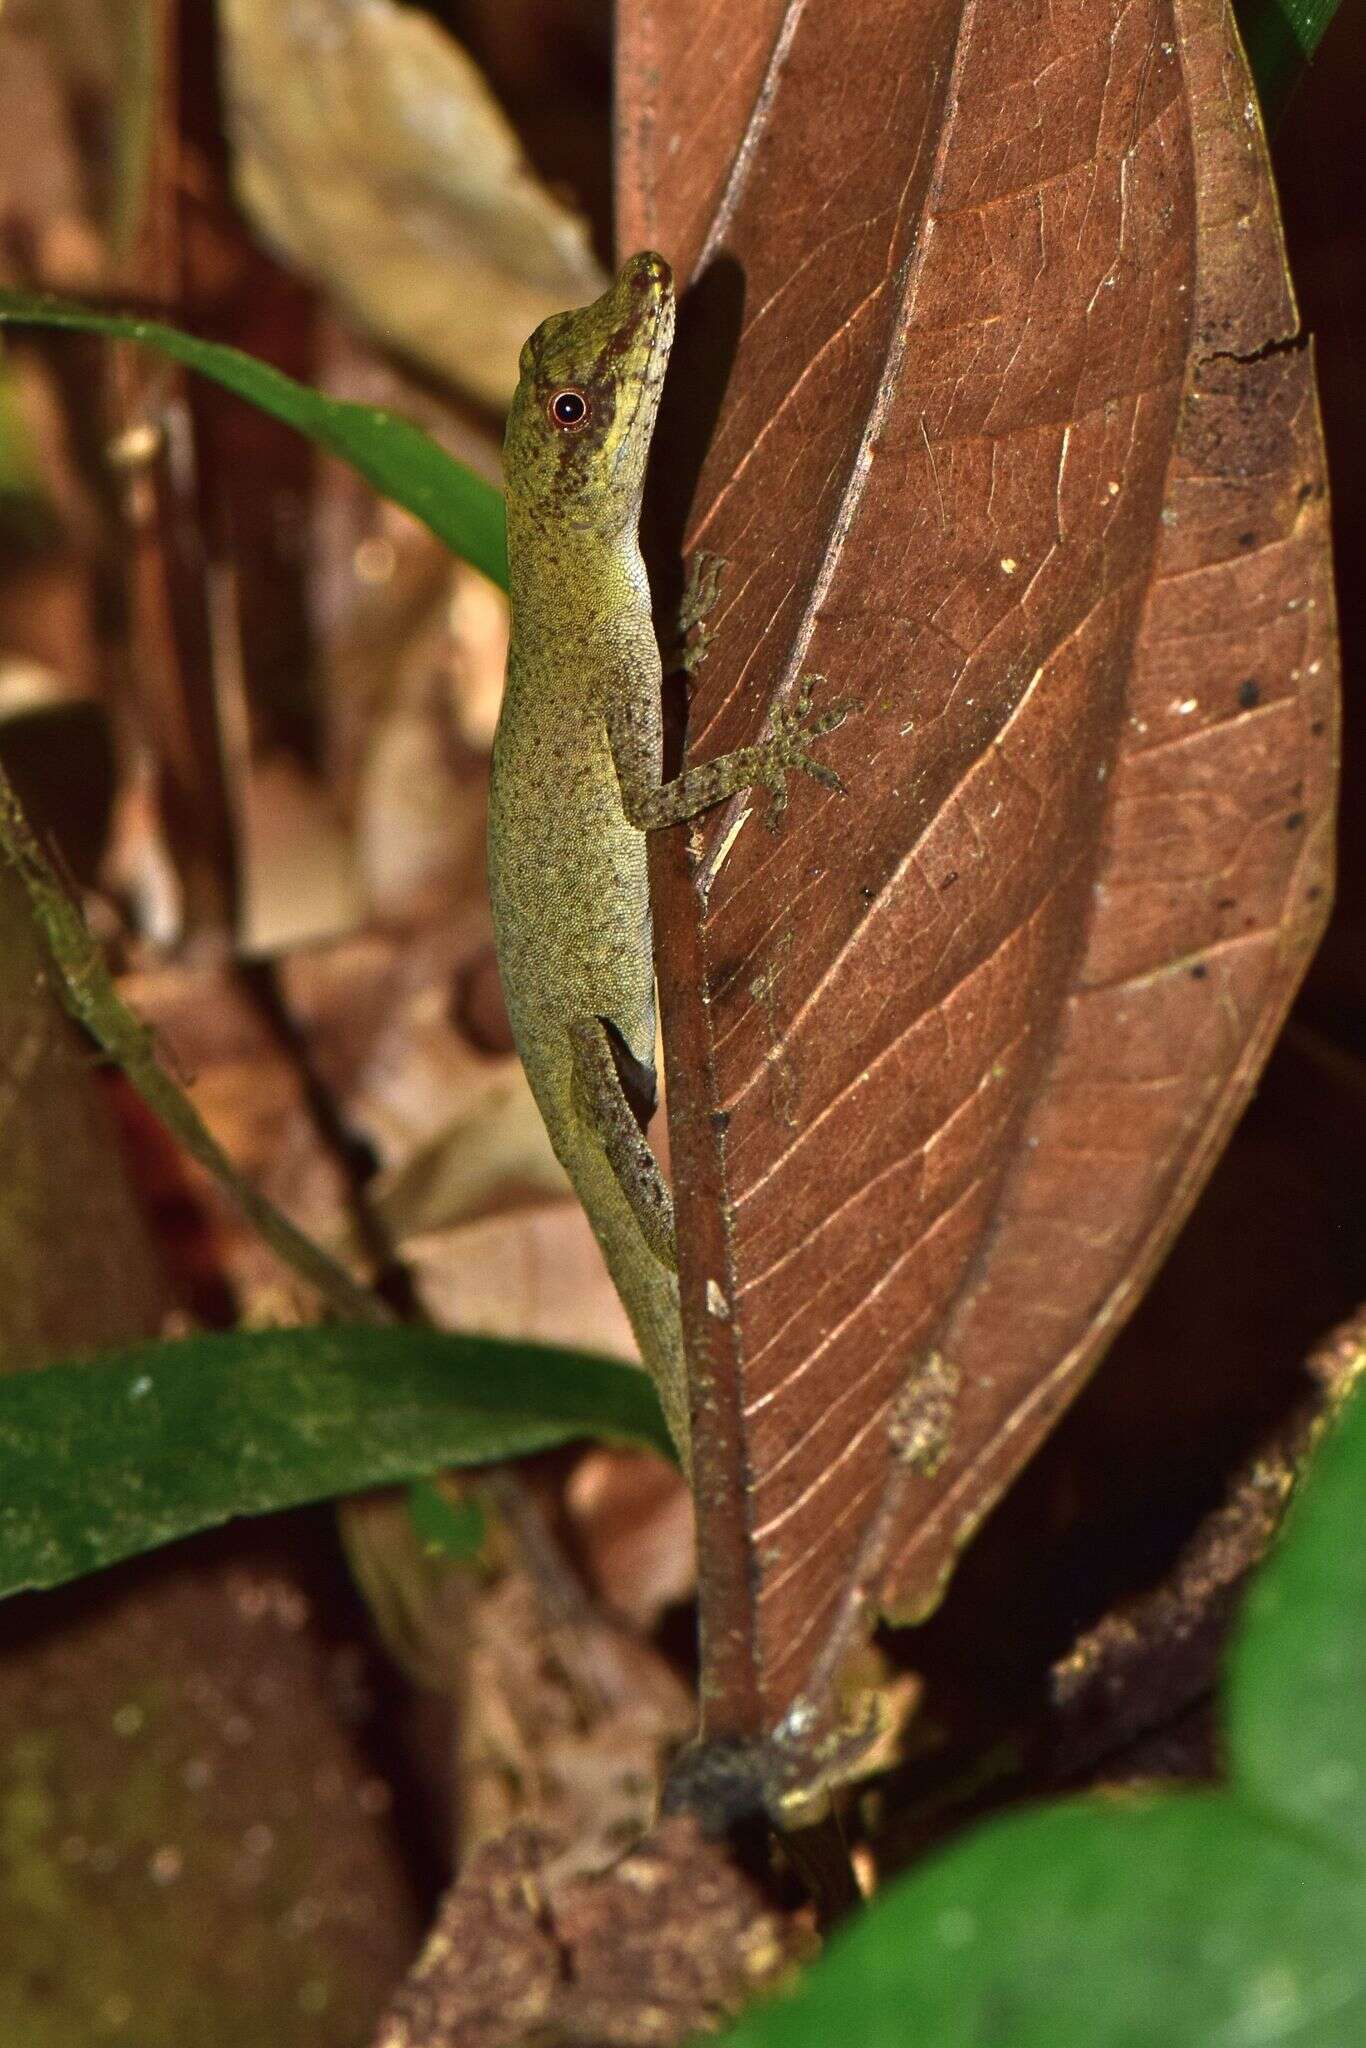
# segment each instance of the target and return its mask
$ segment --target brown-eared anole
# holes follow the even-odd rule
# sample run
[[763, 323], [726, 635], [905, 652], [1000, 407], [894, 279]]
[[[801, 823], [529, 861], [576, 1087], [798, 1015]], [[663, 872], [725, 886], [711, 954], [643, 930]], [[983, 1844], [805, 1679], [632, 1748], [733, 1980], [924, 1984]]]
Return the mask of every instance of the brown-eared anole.
[[673, 276], [665, 260], [648, 251], [630, 259], [614, 286], [592, 305], [545, 320], [524, 348], [504, 445], [512, 626], [506, 690], [494, 745], [489, 826], [489, 873], [498, 958], [513, 1034], [552, 1144], [590, 1218], [684, 1462], [689, 1465], [689, 1417], [670, 1193], [642, 1131], [655, 1102], [655, 997], [646, 833], [683, 822], [746, 787], [767, 788], [775, 821], [793, 768], [838, 789], [838, 777], [807, 750], [842, 721], [842, 708], [809, 716], [813, 678], [804, 678], [793, 706], [775, 708], [768, 737], [662, 782], [662, 667], [638, 536], [645, 470], [674, 328]]

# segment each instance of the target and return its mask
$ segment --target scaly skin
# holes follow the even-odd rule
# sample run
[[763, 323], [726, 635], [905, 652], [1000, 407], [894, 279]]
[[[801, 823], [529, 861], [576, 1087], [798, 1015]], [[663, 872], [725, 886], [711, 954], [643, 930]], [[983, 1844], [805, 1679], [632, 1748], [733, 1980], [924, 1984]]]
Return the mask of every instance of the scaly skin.
[[647, 252], [629, 260], [616, 284], [590, 307], [547, 319], [524, 347], [504, 444], [512, 627], [506, 690], [493, 751], [489, 828], [489, 877], [499, 964], [514, 1038], [554, 1148], [590, 1218], [686, 1467], [689, 1462], [689, 1414], [669, 1195], [622, 1085], [623, 1074], [645, 1116], [654, 1105], [655, 1004], [645, 832], [682, 821], [748, 785], [768, 788], [775, 820], [794, 766], [838, 788], [834, 772], [809, 758], [805, 747], [841, 722], [841, 709], [809, 721], [810, 688], [803, 688], [794, 713], [778, 712], [771, 737], [662, 784], [661, 664], [637, 533], [646, 463], [674, 327], [672, 274], [662, 258]]

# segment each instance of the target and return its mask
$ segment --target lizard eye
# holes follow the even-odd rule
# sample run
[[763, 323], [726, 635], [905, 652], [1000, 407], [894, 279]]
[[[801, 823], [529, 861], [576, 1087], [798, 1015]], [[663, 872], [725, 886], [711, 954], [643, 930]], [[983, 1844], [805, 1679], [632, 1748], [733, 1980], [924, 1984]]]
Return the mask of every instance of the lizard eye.
[[575, 432], [585, 427], [591, 418], [591, 406], [585, 394], [576, 387], [565, 387], [555, 392], [550, 398], [547, 405], [548, 417], [553, 425], [562, 431]]

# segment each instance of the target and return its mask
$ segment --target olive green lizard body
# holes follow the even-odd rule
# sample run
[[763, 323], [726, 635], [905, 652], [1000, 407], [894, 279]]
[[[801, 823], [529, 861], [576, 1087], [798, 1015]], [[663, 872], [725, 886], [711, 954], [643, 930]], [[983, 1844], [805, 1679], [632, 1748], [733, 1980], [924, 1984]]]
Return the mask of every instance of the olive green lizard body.
[[654, 1103], [655, 995], [646, 834], [695, 815], [747, 786], [767, 787], [776, 819], [792, 767], [839, 788], [834, 771], [810, 759], [805, 747], [841, 722], [842, 709], [808, 718], [813, 678], [805, 678], [793, 708], [775, 710], [770, 737], [662, 782], [662, 666], [638, 535], [645, 469], [674, 329], [673, 277], [663, 258], [647, 252], [629, 260], [615, 285], [590, 307], [548, 318], [525, 345], [506, 434], [505, 462], [512, 627], [506, 689], [493, 750], [488, 847], [490, 887], [499, 965], [514, 1038], [552, 1143], [590, 1219], [686, 1467], [689, 1463], [689, 1413], [669, 1191], [642, 1131]]

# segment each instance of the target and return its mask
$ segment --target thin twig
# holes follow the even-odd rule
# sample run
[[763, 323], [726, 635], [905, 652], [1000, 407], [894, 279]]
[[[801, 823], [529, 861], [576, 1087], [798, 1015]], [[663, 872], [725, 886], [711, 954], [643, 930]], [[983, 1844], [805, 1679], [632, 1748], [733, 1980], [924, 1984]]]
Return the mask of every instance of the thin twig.
[[19, 875], [55, 972], [56, 991], [65, 1009], [96, 1041], [152, 1111], [221, 1188], [277, 1257], [312, 1288], [340, 1318], [371, 1324], [393, 1322], [393, 1313], [379, 1297], [361, 1284], [236, 1171], [183, 1090], [167, 1073], [157, 1057], [152, 1033], [119, 997], [102, 953], [75, 904], [38, 845], [9, 780], [0, 767], [0, 854]]

